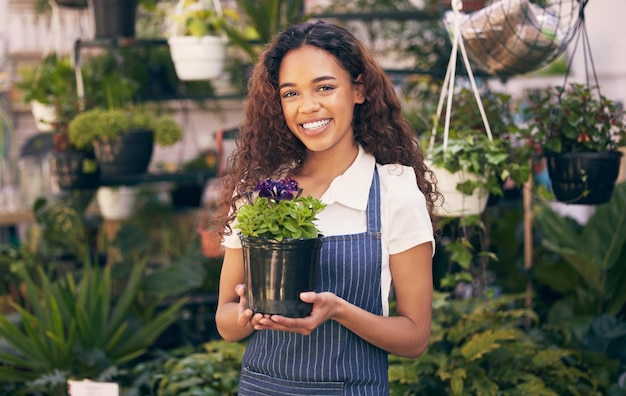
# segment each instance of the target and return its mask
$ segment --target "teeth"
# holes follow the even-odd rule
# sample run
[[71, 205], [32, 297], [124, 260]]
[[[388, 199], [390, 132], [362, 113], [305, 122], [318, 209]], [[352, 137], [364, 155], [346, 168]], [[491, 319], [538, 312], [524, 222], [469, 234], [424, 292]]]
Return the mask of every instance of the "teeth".
[[331, 121], [328, 119], [325, 120], [307, 123], [302, 124], [303, 128], [307, 129], [308, 130], [312, 130], [320, 128], [328, 124]]

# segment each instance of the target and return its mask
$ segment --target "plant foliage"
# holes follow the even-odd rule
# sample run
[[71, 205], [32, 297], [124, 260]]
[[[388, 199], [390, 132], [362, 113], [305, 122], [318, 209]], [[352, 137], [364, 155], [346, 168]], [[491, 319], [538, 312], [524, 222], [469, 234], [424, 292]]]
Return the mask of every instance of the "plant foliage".
[[241, 207], [237, 213], [237, 222], [235, 226], [244, 236], [272, 239], [279, 241], [285, 238], [302, 239], [318, 238], [319, 232], [314, 222], [318, 213], [326, 207], [320, 200], [310, 196], [302, 197], [296, 181], [292, 179], [274, 180], [269, 179], [260, 183], [255, 190], [259, 195], [255, 198], [249, 197], [249, 202]]
[[182, 128], [170, 117], [166, 115], [155, 115], [148, 111], [137, 108], [129, 110], [116, 109], [106, 110], [99, 108], [94, 108], [77, 115], [69, 124], [69, 141], [78, 148], [90, 147], [96, 139], [112, 139], [136, 129], [147, 129], [153, 132], [155, 142], [161, 146], [171, 146], [180, 140], [182, 136]]
[[599, 91], [594, 92], [595, 87], [574, 83], [564, 86], [550, 87], [539, 91], [529, 96], [529, 105], [525, 110], [525, 114], [529, 117], [528, 128], [526, 133], [533, 146], [540, 152], [547, 150], [555, 153], [566, 152], [599, 152], [612, 151], [626, 144], [626, 129], [623, 110], [620, 104], [601, 95]]
[[541, 328], [524, 329], [523, 323], [536, 323], [538, 317], [532, 310], [518, 307], [524, 296], [509, 295], [490, 300], [475, 298], [464, 300], [449, 300], [447, 295], [437, 293], [433, 304], [433, 325], [429, 347], [419, 359], [413, 360], [391, 356], [389, 370], [391, 394], [416, 395], [547, 395], [553, 396], [576, 395], [600, 395], [595, 378], [586, 368], [579, 355], [574, 351], [561, 348], [549, 341]]

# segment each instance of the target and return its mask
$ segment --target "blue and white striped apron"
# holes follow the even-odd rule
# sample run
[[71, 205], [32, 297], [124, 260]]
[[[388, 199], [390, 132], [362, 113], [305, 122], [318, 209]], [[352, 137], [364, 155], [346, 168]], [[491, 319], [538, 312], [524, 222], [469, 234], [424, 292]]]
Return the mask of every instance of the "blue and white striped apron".
[[[251, 335], [243, 361], [239, 392], [240, 396], [269, 395], [273, 396], [290, 395], [308, 395], [333, 396], [370, 395], [375, 396], [388, 395], [388, 369], [387, 352], [365, 341], [333, 320], [329, 320], [313, 331], [309, 336], [279, 331], [256, 331]], [[382, 315], [381, 288], [381, 269], [382, 253], [380, 227], [380, 191], [378, 172], [375, 170], [369, 196], [367, 208], [367, 231], [359, 234], [343, 235], [324, 237], [320, 257], [320, 269], [317, 276], [316, 292], [330, 291], [351, 303], [375, 314]]]

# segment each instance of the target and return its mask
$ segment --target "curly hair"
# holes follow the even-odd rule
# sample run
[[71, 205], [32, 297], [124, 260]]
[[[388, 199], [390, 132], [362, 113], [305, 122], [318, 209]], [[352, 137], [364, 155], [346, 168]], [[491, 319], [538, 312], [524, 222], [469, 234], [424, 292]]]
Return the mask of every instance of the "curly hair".
[[234, 219], [237, 201], [261, 180], [283, 174], [286, 170], [297, 170], [306, 155], [305, 146], [288, 128], [282, 110], [278, 86], [278, 79], [281, 62], [288, 52], [306, 45], [318, 47], [333, 55], [349, 74], [354, 83], [364, 84], [365, 102], [355, 107], [352, 123], [355, 140], [381, 164], [399, 164], [414, 167], [418, 187], [425, 196], [433, 227], [437, 228], [433, 207], [439, 195], [434, 176], [424, 163], [424, 154], [412, 129], [402, 113], [400, 101], [389, 78], [361, 41], [343, 27], [319, 20], [295, 25], [276, 35], [263, 51], [249, 81], [244, 120], [240, 126], [234, 154], [229, 159], [229, 172], [224, 176], [223, 195], [215, 224], [222, 225], [223, 232], [230, 232], [229, 223]]

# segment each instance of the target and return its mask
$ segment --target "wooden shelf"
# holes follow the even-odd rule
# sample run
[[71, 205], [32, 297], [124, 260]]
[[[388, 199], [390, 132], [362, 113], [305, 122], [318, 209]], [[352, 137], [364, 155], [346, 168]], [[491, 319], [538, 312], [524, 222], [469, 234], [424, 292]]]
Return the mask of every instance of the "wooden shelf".
[[20, 224], [25, 223], [30, 223], [36, 221], [31, 210], [22, 210], [11, 212], [0, 211], [0, 227]]

